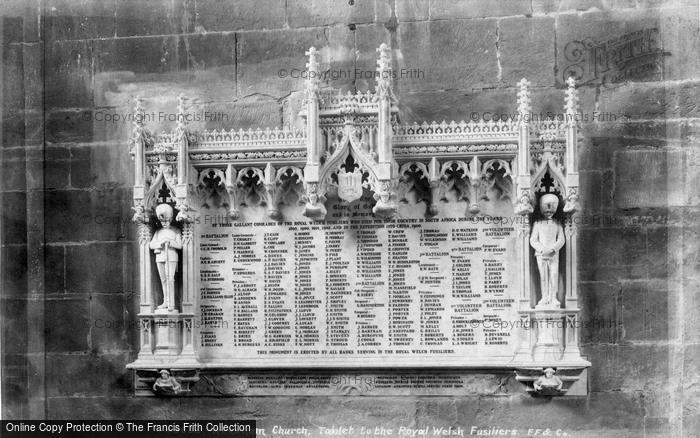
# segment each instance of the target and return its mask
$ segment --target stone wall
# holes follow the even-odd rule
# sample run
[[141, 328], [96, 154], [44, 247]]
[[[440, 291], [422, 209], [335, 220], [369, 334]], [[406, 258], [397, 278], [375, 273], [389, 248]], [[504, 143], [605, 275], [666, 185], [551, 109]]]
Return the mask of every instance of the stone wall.
[[[189, 0], [116, 1], [14, 0], [0, 5], [2, 45], [2, 374], [2, 418], [254, 418], [263, 427], [347, 424], [408, 426], [441, 425], [562, 428], [579, 436], [691, 436], [700, 427], [699, 328], [700, 300], [698, 296], [700, 175], [700, 69], [697, 0], [514, 0], [491, 2], [479, 0], [259, 0], [255, 1]], [[130, 122], [105, 120], [130, 113], [136, 93], [144, 97], [148, 111], [173, 113], [179, 92], [192, 97], [192, 111], [227, 114], [225, 119], [194, 121], [192, 129], [295, 125], [303, 80], [288, 77], [292, 69], [304, 69], [304, 51], [313, 45], [322, 51], [323, 66], [332, 71], [374, 71], [377, 48], [382, 41], [391, 45], [396, 68], [417, 69], [424, 75], [395, 80], [402, 122], [469, 119], [473, 114], [514, 112], [517, 80], [526, 76], [533, 84], [534, 111], [563, 112], [563, 82], [572, 71], [581, 76], [582, 144], [580, 151], [581, 188], [587, 220], [580, 231], [580, 290], [584, 320], [601, 322], [582, 331], [583, 352], [593, 364], [589, 374], [589, 396], [546, 400], [529, 398], [511, 380], [512, 396], [401, 398], [347, 397], [196, 399], [133, 398], [127, 363], [136, 358], [135, 228], [129, 223], [133, 171], [127, 148]], [[335, 75], [323, 84], [350, 90], [374, 87], [371, 78]], [[168, 125], [157, 120], [148, 125], [154, 129]]]

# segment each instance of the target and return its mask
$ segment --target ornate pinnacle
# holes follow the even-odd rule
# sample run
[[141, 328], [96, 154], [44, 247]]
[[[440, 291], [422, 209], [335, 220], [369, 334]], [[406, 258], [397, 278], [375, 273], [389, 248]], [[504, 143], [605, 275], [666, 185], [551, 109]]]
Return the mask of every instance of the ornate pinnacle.
[[310, 58], [306, 64], [308, 76], [307, 82], [306, 89], [307, 98], [316, 97], [318, 92], [320, 80], [319, 69], [319, 63], [317, 59], [319, 52], [316, 48], [312, 46], [305, 54]]
[[134, 122], [134, 126], [139, 128], [143, 128], [144, 109], [142, 105], [143, 103], [141, 96], [135, 96]]
[[518, 93], [518, 110], [520, 114], [521, 119], [527, 119], [527, 115], [531, 112], [530, 101], [530, 96], [529, 89], [530, 83], [527, 79], [523, 78], [518, 83], [519, 90]]
[[136, 143], [142, 139], [144, 122], [145, 113], [142, 104], [142, 99], [140, 96], [136, 96], [135, 101], [134, 116], [132, 133], [131, 142], [130, 154], [134, 157], [135, 151]]
[[569, 76], [567, 80], [566, 101], [565, 110], [567, 114], [571, 115], [576, 114], [578, 107], [578, 94], [576, 88], [576, 81], [573, 76]]
[[382, 43], [378, 49], [376, 49], [379, 54], [379, 58], [377, 61], [377, 75], [376, 79], [377, 85], [377, 91], [380, 96], [386, 96], [389, 92], [391, 85], [392, 70], [390, 50], [386, 43]]
[[182, 94], [178, 95], [177, 116], [177, 128], [176, 128], [178, 132], [183, 132], [186, 124], [186, 113], [185, 115], [186, 107], [186, 102], [187, 98]]
[[309, 61], [305, 64], [308, 71], [318, 72], [319, 64], [316, 58], [319, 52], [316, 48], [312, 46], [309, 50], [305, 52], [305, 55], [309, 57]]

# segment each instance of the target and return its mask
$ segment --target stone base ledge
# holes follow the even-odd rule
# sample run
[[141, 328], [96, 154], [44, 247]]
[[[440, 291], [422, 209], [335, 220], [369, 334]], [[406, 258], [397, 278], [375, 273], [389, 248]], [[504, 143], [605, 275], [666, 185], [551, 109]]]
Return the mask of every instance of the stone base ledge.
[[[422, 369], [397, 371], [393, 370], [347, 370], [274, 370], [186, 369], [172, 366], [168, 368], [172, 376], [180, 382], [181, 391], [169, 395], [190, 397], [203, 396], [233, 397], [242, 396], [490, 396], [505, 396], [523, 394], [522, 386], [518, 382], [528, 384], [529, 392], [535, 394], [531, 389], [534, 381], [544, 373], [542, 367], [512, 369], [474, 370], [428, 370]], [[134, 368], [134, 380], [135, 396], [165, 395], [154, 391], [153, 387], [161, 368]], [[580, 368], [557, 371], [566, 382], [567, 392], [558, 395], [585, 395], [585, 371]]]

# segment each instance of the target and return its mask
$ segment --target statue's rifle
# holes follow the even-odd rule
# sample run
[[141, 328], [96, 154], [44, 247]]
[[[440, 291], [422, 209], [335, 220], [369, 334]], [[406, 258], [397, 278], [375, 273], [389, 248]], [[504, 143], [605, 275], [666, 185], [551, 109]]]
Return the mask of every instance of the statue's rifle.
[[[164, 242], [165, 260], [165, 272], [166, 278], [164, 284], [165, 285], [163, 293], [164, 293], [164, 303], [167, 298], [168, 306], [168, 311], [172, 307], [172, 303], [170, 303], [170, 274], [169, 251], [169, 241]], [[167, 287], [167, 291], [165, 290]]]

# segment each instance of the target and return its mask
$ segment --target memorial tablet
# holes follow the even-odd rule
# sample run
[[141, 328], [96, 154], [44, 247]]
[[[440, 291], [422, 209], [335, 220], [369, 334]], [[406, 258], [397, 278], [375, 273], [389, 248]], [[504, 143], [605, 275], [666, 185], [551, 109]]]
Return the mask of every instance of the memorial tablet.
[[[137, 395], [274, 395], [296, 390], [317, 395], [357, 393], [459, 395], [483, 388], [478, 380], [513, 372], [532, 394], [565, 395], [589, 365], [578, 349], [577, 230], [578, 198], [576, 92], [574, 79], [568, 80], [565, 120], [531, 120], [528, 81], [518, 83], [518, 119], [401, 125], [391, 82], [391, 50], [380, 46], [375, 91], [348, 93], [321, 89], [317, 74], [309, 74], [300, 113], [304, 128], [191, 132], [186, 123], [186, 98], [179, 97], [175, 131], [156, 135], [147, 130], [138, 98], [130, 149], [135, 163], [134, 220], [138, 227], [140, 351], [133, 368]], [[319, 52], [312, 48], [308, 51], [308, 72], [319, 72]]]

